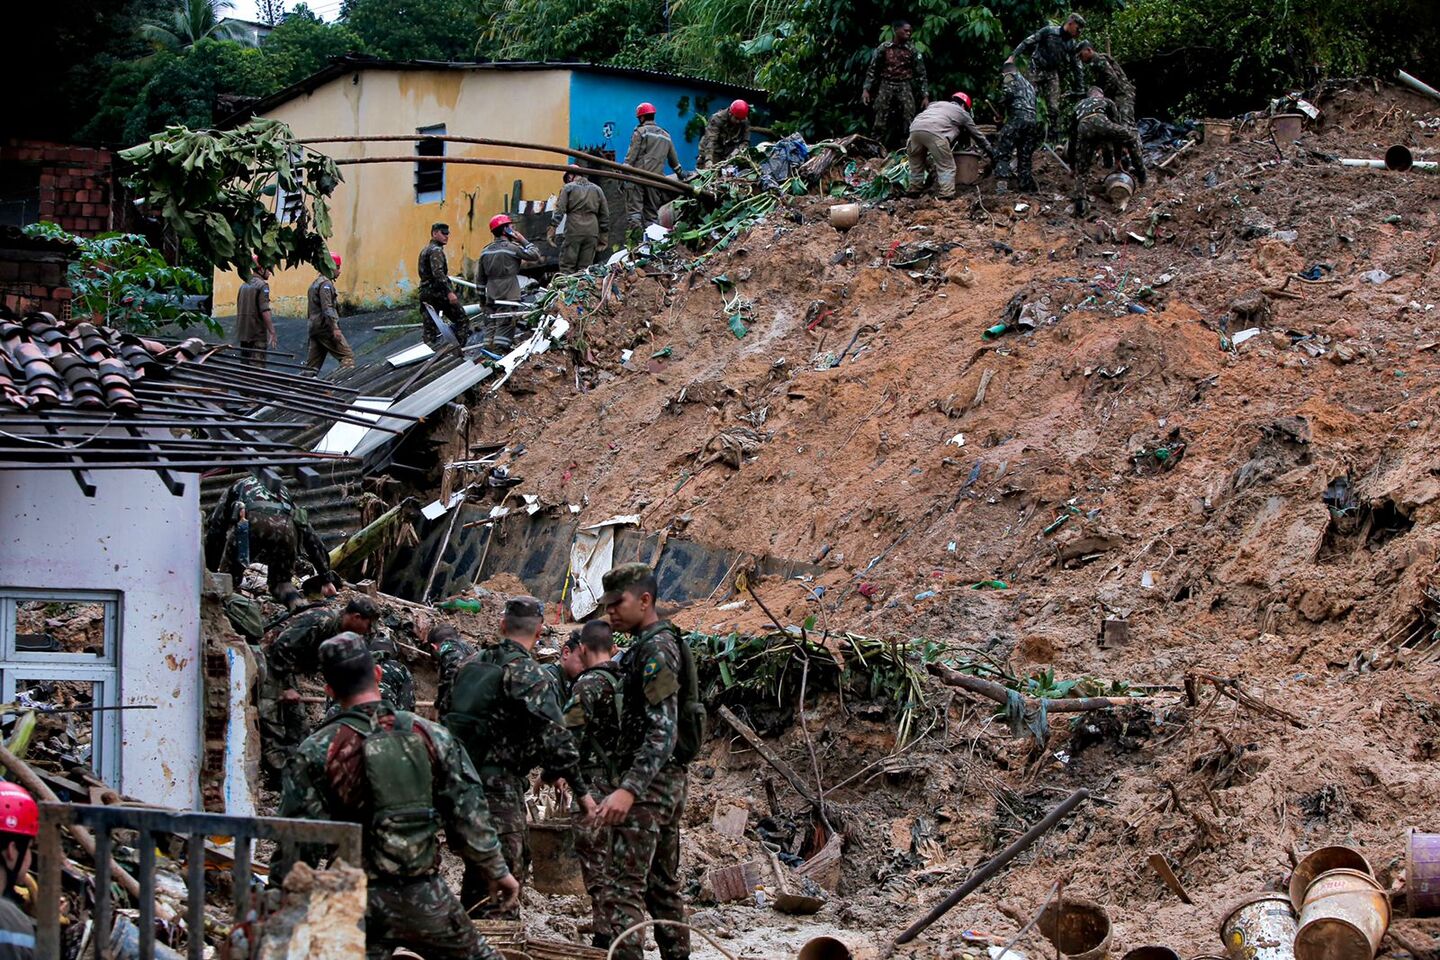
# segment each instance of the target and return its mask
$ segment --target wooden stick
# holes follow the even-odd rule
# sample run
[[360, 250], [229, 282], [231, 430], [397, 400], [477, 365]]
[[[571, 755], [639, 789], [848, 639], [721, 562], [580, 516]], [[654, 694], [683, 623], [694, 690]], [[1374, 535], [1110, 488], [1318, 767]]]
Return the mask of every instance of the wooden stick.
[[1149, 856], [1148, 863], [1159, 875], [1164, 883], [1171, 889], [1183, 903], [1188, 904], [1194, 903], [1183, 885], [1173, 871], [1167, 859], [1163, 854], [1156, 853]]
[[[40, 800], [52, 803], [60, 803], [59, 798], [31, 767], [4, 747], [0, 745], [0, 763], [13, 774], [22, 786]], [[113, 876], [136, 904], [140, 901], [141, 889], [138, 881], [113, 859], [110, 864]], [[96, 844], [93, 834], [85, 827], [78, 825], [69, 825], [65, 828], [93, 859], [96, 855]]]
[[726, 706], [721, 706], [718, 711], [719, 715], [728, 724], [759, 753], [762, 758], [786, 779], [799, 795], [813, 806], [820, 806], [820, 800], [795, 770], [782, 760], [761, 738], [752, 728], [741, 720]]

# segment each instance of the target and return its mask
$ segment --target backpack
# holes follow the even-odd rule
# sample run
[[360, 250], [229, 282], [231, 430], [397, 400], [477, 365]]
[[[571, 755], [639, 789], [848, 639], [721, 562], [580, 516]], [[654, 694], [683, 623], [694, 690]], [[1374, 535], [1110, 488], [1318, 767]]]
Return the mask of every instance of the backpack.
[[[602, 744], [597, 736], [588, 727], [580, 738], [583, 759], [585, 751], [591, 752], [601, 763], [611, 784], [617, 784], [623, 771], [619, 769], [613, 754]], [[611, 687], [614, 709], [618, 725], [623, 722], [624, 682], [622, 675], [612, 661], [585, 671], [602, 675]]]
[[685, 765], [693, 761], [703, 747], [707, 735], [708, 721], [707, 712], [698, 690], [698, 677], [691, 648], [676, 629], [674, 633], [680, 656], [682, 674], [678, 696], [677, 740], [672, 756], [674, 762]]
[[335, 719], [361, 736], [365, 775], [370, 797], [369, 823], [365, 825], [364, 850], [368, 868], [381, 875], [395, 877], [417, 877], [432, 874], [438, 861], [437, 814], [433, 800], [433, 763], [429, 739], [415, 730], [415, 717], [408, 712], [396, 711], [393, 728], [387, 729], [363, 715], [343, 713]]
[[507, 699], [504, 691], [505, 670], [510, 664], [529, 656], [524, 651], [506, 647], [482, 649], [464, 662], [457, 671], [450, 688], [450, 710], [442, 720], [465, 746], [474, 765], [478, 768], [486, 765], [489, 749], [506, 726]]

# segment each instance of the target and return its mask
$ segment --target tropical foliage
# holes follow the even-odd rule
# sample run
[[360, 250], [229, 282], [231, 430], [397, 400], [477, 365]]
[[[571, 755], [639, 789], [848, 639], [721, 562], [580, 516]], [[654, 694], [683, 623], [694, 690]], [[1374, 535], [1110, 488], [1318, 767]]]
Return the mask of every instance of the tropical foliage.
[[183, 327], [203, 321], [218, 333], [220, 327], [207, 316], [201, 316], [185, 307], [187, 295], [201, 294], [207, 290], [209, 279], [190, 269], [167, 264], [162, 254], [150, 246], [144, 237], [131, 234], [107, 233], [90, 239], [69, 234], [54, 223], [45, 222], [28, 225], [23, 232], [30, 236], [66, 243], [76, 251], [67, 269], [67, 283], [73, 294], [72, 310], [75, 317], [89, 317], [105, 324], [138, 333], [153, 333], [173, 323]]
[[162, 16], [147, 20], [140, 27], [140, 35], [162, 47], [179, 48], [190, 46], [206, 39], [241, 41], [245, 34], [241, 25], [225, 20], [232, 5], [225, 0], [178, 0], [177, 5]]

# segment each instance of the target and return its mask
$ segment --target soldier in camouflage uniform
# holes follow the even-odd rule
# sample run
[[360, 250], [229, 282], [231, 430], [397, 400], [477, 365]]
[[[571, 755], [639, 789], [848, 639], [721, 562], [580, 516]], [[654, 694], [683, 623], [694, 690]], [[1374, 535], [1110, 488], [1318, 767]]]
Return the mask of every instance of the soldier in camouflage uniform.
[[[655, 122], [656, 108], [647, 102], [636, 106], [637, 124], [625, 156], [625, 163], [656, 174], [664, 174], [667, 164], [677, 175], [684, 175], [670, 134]], [[642, 186], [628, 181], [624, 183], [627, 204], [627, 225], [633, 230], [643, 230], [647, 225], [658, 222], [658, 209], [670, 198], [659, 188]]]
[[[449, 695], [449, 711], [442, 719], [467, 748], [484, 784], [488, 804], [509, 869], [523, 884], [530, 860], [525, 800], [529, 771], [540, 765], [546, 783], [563, 778], [574, 790], [587, 814], [593, 809], [579, 766], [579, 750], [563, 719], [553, 682], [531, 653], [543, 630], [543, 609], [539, 601], [529, 596], [508, 600], [502, 618], [500, 643], [473, 654], [457, 671]], [[471, 909], [485, 898], [485, 876], [479, 871], [467, 868], [462, 885], [462, 899]], [[518, 918], [518, 908], [501, 909], [488, 902], [479, 915], [494, 918]]]
[[[695, 670], [678, 629], [655, 613], [657, 585], [654, 573], [646, 564], [632, 563], [614, 568], [603, 577], [604, 593], [599, 599], [614, 629], [631, 633], [635, 637], [623, 660], [621, 737], [614, 764], [619, 774], [616, 787], [596, 809], [595, 822], [613, 829], [607, 877], [611, 885], [603, 899], [608, 918], [604, 931], [612, 938], [644, 919], [647, 909], [652, 918], [685, 922], [686, 910], [680, 887], [680, 828], [687, 791], [687, 759], [676, 757], [687, 707], [695, 706]], [[690, 934], [683, 928], [657, 924], [653, 929], [663, 960], [682, 960], [690, 955]], [[642, 960], [643, 938], [633, 934], [614, 947], [618, 960]]]
[[1061, 101], [1061, 83], [1063, 77], [1068, 95], [1078, 99], [1083, 86], [1083, 76], [1077, 52], [1078, 39], [1086, 23], [1078, 13], [1071, 13], [1061, 26], [1049, 25], [1041, 28], [1017, 45], [1007, 62], [1013, 63], [1021, 56], [1029, 56], [1031, 65], [1030, 80], [1045, 101], [1047, 109], [1046, 139], [1055, 145], [1061, 135], [1069, 136], [1069, 119]]
[[[449, 243], [450, 231], [448, 223], [432, 223], [431, 241], [421, 252], [418, 259], [418, 272], [420, 280], [420, 298], [422, 305], [427, 304], [448, 320], [460, 345], [464, 346], [469, 336], [469, 320], [460, 304], [449, 277], [448, 264], [444, 248]], [[439, 331], [422, 307], [422, 336], [425, 343], [437, 349], [441, 342]]]
[[326, 595], [333, 595], [338, 579], [331, 572], [328, 551], [308, 519], [306, 510], [296, 505], [283, 487], [271, 492], [257, 477], [247, 476], [232, 485], [208, 516], [205, 537], [206, 565], [213, 570], [230, 573], [238, 585], [244, 569], [235, 538], [237, 525], [243, 520], [248, 524], [248, 561], [266, 563], [268, 587], [276, 599], [292, 608], [302, 600], [292, 582], [298, 553], [302, 552], [325, 582]]
[[323, 642], [343, 632], [369, 637], [380, 610], [370, 598], [356, 595], [342, 610], [332, 606], [321, 606], [293, 615], [265, 651], [264, 668], [257, 694], [262, 750], [262, 765], [269, 778], [277, 777], [308, 732], [305, 711], [295, 684], [298, 674], [313, 674], [318, 668], [318, 650]]
[[[623, 680], [619, 663], [614, 660], [617, 650], [610, 625], [601, 619], [586, 624], [578, 634], [576, 660], [582, 671], [576, 679], [564, 712], [566, 725], [574, 732], [580, 748], [582, 769], [590, 788], [591, 797], [599, 804], [617, 786], [620, 772], [614, 764], [619, 754]], [[609, 929], [611, 910], [605, 898], [615, 883], [608, 873], [611, 839], [611, 829], [598, 823], [577, 822], [573, 830], [574, 842], [586, 889], [592, 900], [593, 946], [607, 949], [614, 933]]]
[[[317, 374], [323, 365], [327, 355], [335, 358], [343, 369], [355, 366], [353, 352], [340, 329], [336, 289], [332, 279], [321, 275], [312, 282], [307, 294], [308, 348], [306, 366]], [[337, 277], [343, 260], [339, 255], [332, 254]]]
[[455, 674], [462, 663], [476, 652], [477, 647], [461, 637], [457, 629], [449, 624], [440, 624], [430, 629], [428, 640], [437, 662], [437, 685], [436, 706], [437, 716], [443, 718], [449, 711], [450, 696]]
[[[1032, 159], [1039, 142], [1036, 112], [1036, 92], [1034, 86], [1020, 73], [1014, 62], [1007, 62], [1002, 68], [1002, 82], [1000, 104], [1005, 111], [1006, 119], [997, 137], [996, 150], [997, 161], [995, 172], [996, 180], [1007, 180], [1013, 175], [1018, 177], [1017, 188], [1024, 193], [1039, 189], [1033, 177]], [[1012, 154], [1015, 158], [1015, 166], [1011, 166]]]
[[559, 659], [542, 665], [555, 687], [558, 702], [563, 706], [569, 699], [575, 681], [584, 669], [581, 663], [580, 653], [582, 630], [577, 629], [572, 631], [561, 645]]
[[709, 118], [699, 146], [697, 167], [705, 167], [722, 163], [738, 151], [746, 149], [750, 144], [749, 105], [743, 100], [737, 99], [728, 106], [714, 112]]
[[[485, 308], [492, 313], [513, 313], [517, 308], [509, 304], [520, 299], [523, 292], [518, 278], [522, 267], [539, 263], [543, 259], [538, 248], [516, 229], [509, 215], [500, 214], [491, 218], [489, 224], [493, 239], [483, 250], [478, 259], [475, 280], [483, 288]], [[507, 352], [512, 345], [516, 330], [515, 316], [487, 319], [485, 331], [485, 342]]]
[[1095, 84], [1114, 103], [1120, 122], [1126, 125], [1135, 125], [1135, 88], [1115, 59], [1108, 54], [1097, 51], [1089, 41], [1082, 41], [1077, 48], [1080, 60], [1091, 68]]
[[548, 233], [548, 239], [554, 244], [557, 229], [563, 222], [565, 226], [558, 261], [559, 272], [570, 273], [589, 268], [595, 261], [597, 253], [609, 247], [609, 204], [604, 190], [580, 172], [566, 172], [564, 176], [565, 184], [559, 195]]
[[907, 21], [899, 20], [892, 23], [893, 39], [880, 44], [875, 51], [868, 68], [862, 92], [862, 100], [866, 105], [875, 104], [875, 138], [888, 147], [895, 142], [891, 137], [891, 127], [898, 126], [904, 132], [917, 113], [915, 89], [918, 85], [920, 110], [929, 106], [928, 81], [923, 55], [910, 43], [913, 28]]
[[1082, 216], [1087, 210], [1087, 177], [1096, 151], [1106, 144], [1117, 150], [1123, 149], [1130, 151], [1135, 179], [1142, 185], [1148, 181], [1142, 151], [1135, 128], [1120, 122], [1115, 106], [1098, 87], [1092, 87], [1076, 109], [1077, 127], [1077, 142], [1074, 167], [1075, 183], [1073, 195], [1075, 216]]
[[[364, 867], [367, 877], [366, 960], [388, 957], [396, 947], [406, 947], [434, 960], [501, 960], [501, 955], [481, 937], [439, 872], [438, 832], [441, 827], [453, 852], [482, 875], [497, 898], [509, 904], [517, 899], [520, 886], [504, 864], [477, 774], [462, 747], [440, 726], [384, 703], [377, 687], [378, 671], [364, 638], [345, 632], [321, 645], [318, 657], [328, 688], [344, 708], [301, 745], [295, 762], [286, 769], [279, 817], [358, 822], [363, 826]], [[326, 854], [323, 848], [302, 845], [298, 855], [314, 866]], [[281, 884], [291, 864], [277, 861], [270, 877]], [[430, 816], [415, 818], [416, 809], [424, 809]]]

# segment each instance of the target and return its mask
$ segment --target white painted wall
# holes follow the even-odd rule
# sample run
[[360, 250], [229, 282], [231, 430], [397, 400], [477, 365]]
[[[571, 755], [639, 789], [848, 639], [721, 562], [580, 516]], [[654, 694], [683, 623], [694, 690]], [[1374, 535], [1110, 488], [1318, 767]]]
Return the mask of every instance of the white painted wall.
[[119, 643], [119, 703], [156, 703], [158, 710], [121, 711], [121, 768], [119, 790], [143, 801], [184, 809], [199, 808], [202, 753], [203, 681], [199, 614], [202, 568], [198, 476], [183, 473], [184, 495], [173, 496], [153, 471], [93, 471], [97, 494], [88, 499], [68, 472], [0, 470], [0, 587], [120, 591], [123, 595]]

